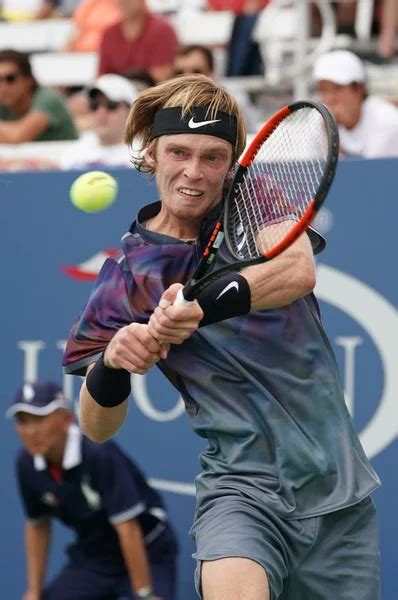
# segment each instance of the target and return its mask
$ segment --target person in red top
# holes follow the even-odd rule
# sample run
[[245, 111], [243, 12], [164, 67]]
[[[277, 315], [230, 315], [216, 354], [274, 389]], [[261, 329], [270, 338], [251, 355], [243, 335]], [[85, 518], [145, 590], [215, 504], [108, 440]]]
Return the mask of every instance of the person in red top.
[[145, 0], [118, 0], [122, 16], [121, 20], [104, 31], [99, 53], [99, 75], [111, 73], [128, 76], [129, 72], [144, 68], [157, 83], [171, 77], [174, 57], [178, 46], [177, 36], [172, 26], [166, 18], [152, 13], [147, 6]]
[[251, 0], [251, 2], [247, 0], [208, 0], [207, 5], [209, 9], [221, 11], [231, 11], [237, 14], [248, 10], [250, 4], [252, 4], [256, 10], [260, 10], [264, 8], [269, 2], [269, 0]]
[[258, 44], [251, 39], [253, 30], [260, 12], [269, 4], [270, 0], [207, 0], [208, 9], [221, 11], [219, 10], [231, 11], [235, 13], [234, 21], [230, 39], [227, 48], [227, 62], [225, 72], [226, 77], [259, 75], [263, 73], [264, 67]]

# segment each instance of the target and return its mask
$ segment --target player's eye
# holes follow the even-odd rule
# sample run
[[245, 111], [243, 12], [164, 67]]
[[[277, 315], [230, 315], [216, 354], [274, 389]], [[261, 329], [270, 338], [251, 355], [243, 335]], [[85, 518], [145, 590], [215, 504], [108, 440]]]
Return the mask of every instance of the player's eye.
[[170, 150], [170, 154], [176, 158], [184, 158], [187, 154], [187, 153], [184, 149], [178, 148], [173, 148]]

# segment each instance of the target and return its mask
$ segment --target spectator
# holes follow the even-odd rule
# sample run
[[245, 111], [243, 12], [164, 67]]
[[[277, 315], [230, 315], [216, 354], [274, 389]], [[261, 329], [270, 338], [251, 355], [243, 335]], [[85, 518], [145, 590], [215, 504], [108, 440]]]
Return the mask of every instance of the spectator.
[[377, 47], [378, 53], [381, 58], [388, 59], [394, 58], [396, 51], [398, 27], [398, 0], [381, 0], [380, 28], [377, 43]]
[[227, 53], [227, 57], [226, 76], [249, 76], [258, 75], [263, 72], [263, 64], [258, 44], [251, 39], [253, 30], [260, 12], [268, 4], [270, 0], [208, 0], [208, 7], [217, 10], [229, 10], [234, 12], [235, 16], [230, 40], [228, 44]]
[[[377, 41], [376, 46], [376, 51], [372, 50], [369, 52], [360, 52], [363, 56], [367, 55], [372, 62], [382, 63], [387, 62], [394, 58], [395, 54], [397, 38], [398, 16], [398, 4], [397, 0], [373, 0], [373, 9], [372, 22], [370, 28], [371, 35], [375, 36]], [[349, 35], [356, 38], [355, 23], [359, 3], [363, 0], [336, 0], [333, 4], [333, 8], [335, 9], [337, 25], [337, 32]]]
[[107, 74], [99, 77], [90, 88], [86, 90], [93, 117], [92, 126], [92, 131], [86, 133], [68, 149], [61, 159], [60, 164], [63, 169], [80, 169], [103, 165], [123, 167], [131, 166], [129, 151], [124, 141], [125, 127], [130, 108], [138, 94], [134, 84], [122, 76], [111, 74]]
[[[210, 48], [200, 45], [189, 45], [178, 48], [174, 63], [174, 75], [192, 74], [197, 73], [205, 75], [213, 79], [216, 79], [214, 71], [214, 61], [213, 54]], [[259, 118], [257, 109], [251, 101], [248, 94], [241, 87], [227, 79], [218, 80], [218, 83], [225, 86], [235, 97], [244, 113], [246, 125], [249, 132], [254, 132], [257, 130]]]
[[8, 21], [24, 21], [40, 19], [45, 19], [54, 16], [60, 4], [61, 0], [3, 0], [0, 4], [2, 18]]
[[[19, 451], [16, 462], [19, 488], [26, 516], [25, 531], [28, 579], [24, 600], [113, 600], [121, 599], [174, 600], [176, 545], [175, 537], [168, 523], [163, 503], [158, 493], [147, 484], [142, 473], [132, 460], [112, 441], [99, 446], [86, 439], [74, 423], [70, 405], [59, 386], [55, 383], [42, 381], [22, 386], [5, 416], [15, 418], [15, 427], [24, 447]], [[75, 542], [68, 548], [69, 562], [43, 591], [52, 519], [58, 519], [76, 533]]]
[[321, 100], [332, 112], [339, 126], [340, 140], [342, 155], [360, 156], [365, 158], [388, 157], [398, 157], [398, 110], [393, 104], [381, 98], [366, 95], [366, 75], [364, 63], [352, 52], [345, 50], [335, 50], [319, 57], [314, 64], [313, 76], [318, 94]]
[[71, 37], [67, 43], [65, 49], [66, 51], [87, 52], [91, 51], [95, 52], [99, 50], [103, 32], [106, 28], [120, 20], [121, 14], [117, 0], [82, 0], [74, 12], [72, 17], [73, 25], [73, 32]]
[[130, 71], [136, 69], [145, 69], [157, 83], [166, 79], [171, 75], [173, 62], [178, 43], [174, 29], [165, 17], [153, 14], [147, 7], [145, 0], [117, 0], [122, 14], [121, 21], [105, 29], [100, 49], [100, 55], [99, 74], [114, 73], [125, 75]]
[[21, 143], [31, 141], [48, 141], [77, 139], [77, 133], [73, 120], [61, 95], [54, 90], [40, 86], [33, 75], [28, 57], [23, 53], [13, 50], [0, 50], [0, 143]]

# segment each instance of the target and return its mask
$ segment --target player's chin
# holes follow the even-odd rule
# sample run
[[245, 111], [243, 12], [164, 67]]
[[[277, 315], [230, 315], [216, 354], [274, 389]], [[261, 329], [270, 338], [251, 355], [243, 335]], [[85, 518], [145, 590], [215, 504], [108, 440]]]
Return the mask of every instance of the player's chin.
[[212, 210], [214, 206], [218, 204], [219, 200], [212, 197], [214, 196], [204, 195], [196, 197], [189, 198], [185, 198], [180, 202], [179, 206], [181, 210], [190, 215], [199, 216], [203, 216], [207, 214]]

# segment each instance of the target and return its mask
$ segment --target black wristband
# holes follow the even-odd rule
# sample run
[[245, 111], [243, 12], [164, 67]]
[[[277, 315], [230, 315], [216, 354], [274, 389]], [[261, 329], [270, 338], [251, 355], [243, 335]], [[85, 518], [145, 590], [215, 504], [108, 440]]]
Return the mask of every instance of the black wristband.
[[86, 386], [88, 391], [95, 401], [100, 405], [107, 408], [119, 405], [128, 397], [131, 391], [131, 386], [130, 373], [124, 369], [115, 369], [106, 366], [103, 361], [103, 352], [86, 378]]
[[208, 325], [234, 317], [249, 313], [251, 306], [251, 294], [250, 287], [247, 281], [243, 276], [236, 272], [231, 272], [218, 279], [212, 283], [200, 293], [197, 299], [204, 313], [204, 317], [200, 323], [200, 327]]

